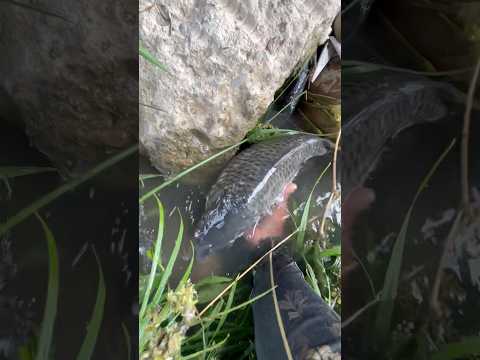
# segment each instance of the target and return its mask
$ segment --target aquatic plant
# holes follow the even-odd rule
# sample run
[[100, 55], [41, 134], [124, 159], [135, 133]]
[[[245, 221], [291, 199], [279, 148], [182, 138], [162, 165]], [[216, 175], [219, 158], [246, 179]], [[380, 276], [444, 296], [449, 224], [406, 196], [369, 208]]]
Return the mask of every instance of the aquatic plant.
[[[100, 173], [106, 170], [137, 151], [138, 146], [135, 145], [122, 151], [101, 163], [82, 175], [67, 182], [56, 189], [33, 202], [12, 216], [8, 217], [4, 223], [0, 223], [0, 237], [5, 236], [10, 231], [32, 215], [36, 216], [40, 222], [47, 242], [48, 252], [49, 274], [45, 308], [39, 334], [18, 349], [18, 355], [21, 360], [48, 360], [54, 356], [54, 342], [53, 331], [58, 308], [59, 294], [59, 279], [60, 273], [56, 241], [54, 236], [47, 224], [39, 214], [39, 211], [69, 191], [75, 189]], [[106, 287], [100, 260], [93, 246], [92, 251], [97, 263], [99, 276], [96, 301], [87, 328], [85, 337], [76, 358], [80, 360], [90, 359], [93, 354], [101, 326], [106, 296]], [[31, 167], [0, 167], [0, 178], [9, 179], [21, 176], [31, 176], [44, 172], [57, 171], [53, 168]], [[12, 192], [9, 184], [8, 191]]]
[[[151, 262], [150, 273], [140, 277], [139, 353], [140, 359], [161, 359], [169, 357], [173, 359], [213, 359], [224, 354], [234, 358], [245, 359], [254, 359], [255, 355], [251, 304], [275, 289], [274, 285], [266, 292], [250, 299], [251, 286], [246, 278], [260, 262], [267, 259], [270, 254], [291, 239], [297, 239], [298, 251], [304, 256], [300, 260], [308, 281], [317, 292], [322, 295], [327, 294], [329, 304], [339, 310], [340, 306], [340, 246], [325, 248], [318, 241], [301, 244], [303, 239], [308, 238], [307, 229], [313, 222], [320, 221], [318, 217], [310, 218], [310, 210], [313, 205], [313, 190], [300, 214], [300, 225], [273, 248], [239, 274], [233, 278], [222, 276], [209, 276], [192, 285], [189, 280], [194, 258], [192, 244], [192, 257], [188, 267], [179, 283], [175, 285], [171, 283], [172, 268], [177, 258], [183, 237], [183, 221], [180, 211], [176, 211], [180, 224], [172, 252], [166, 256], [162, 256], [165, 227], [165, 210], [161, 201], [162, 190], [180, 181], [186, 176], [201, 167], [205, 166], [218, 157], [233, 151], [246, 143], [257, 143], [276, 136], [285, 136], [304, 132], [287, 129], [279, 129], [269, 124], [296, 99], [292, 99], [283, 108], [268, 119], [259, 119], [257, 126], [248, 133], [243, 140], [165, 180], [140, 195], [139, 204], [155, 200], [159, 221], [156, 231], [156, 240], [148, 252]], [[298, 77], [304, 64], [293, 74], [269, 108], [271, 109], [282, 95]], [[140, 174], [139, 181], [141, 188], [149, 180], [157, 179], [161, 175], [151, 174]], [[166, 265], [161, 263], [161, 258], [168, 259]], [[304, 97], [304, 91], [296, 97]], [[324, 136], [330, 134], [318, 134]]]
[[[241, 354], [246, 358], [254, 357], [253, 336], [253, 325], [249, 306], [259, 298], [248, 299], [250, 286], [242, 280], [264, 259], [273, 251], [288, 240], [297, 236], [297, 242], [306, 238], [307, 225], [320, 218], [309, 218], [314, 187], [301, 214], [301, 225], [274, 248], [233, 279], [226, 277], [210, 276], [193, 285], [189, 281], [194, 258], [193, 254], [189, 265], [176, 288], [169, 288], [173, 267], [178, 255], [184, 232], [182, 216], [176, 208], [180, 223], [172, 253], [167, 257], [168, 261], [166, 265], [161, 264], [165, 226], [165, 210], [159, 196], [158, 191], [185, 176], [188, 172], [162, 183], [152, 191], [147, 192], [156, 202], [159, 221], [156, 230], [156, 240], [149, 252], [152, 264], [148, 275], [140, 275], [140, 303], [139, 327], [139, 357], [143, 359], [154, 359], [168, 356], [185, 359], [200, 357], [210, 358], [222, 353]], [[340, 305], [340, 245], [324, 250], [319, 242], [310, 242], [307, 247], [304, 243], [300, 253], [304, 254], [304, 268], [309, 282], [319, 295], [327, 294], [327, 301], [338, 310]], [[256, 140], [272, 136], [271, 128], [262, 128], [253, 136]], [[277, 136], [286, 134], [273, 128], [273, 134]], [[202, 311], [193, 311], [195, 306], [203, 306]], [[152, 177], [140, 178], [140, 182]], [[318, 177], [317, 182], [329, 167]], [[148, 197], [142, 196], [145, 202]]]
[[[46, 294], [45, 308], [39, 334], [33, 338], [27, 343], [19, 347], [17, 351], [17, 356], [22, 360], [50, 360], [55, 358], [55, 349], [54, 327], [57, 316], [59, 293], [59, 282], [60, 272], [58, 260], [58, 255], [55, 237], [46, 223], [41, 216], [36, 213], [36, 216], [41, 224], [48, 247], [49, 270], [48, 283]], [[101, 264], [94, 248], [91, 248], [96, 259], [98, 268], [99, 275], [97, 297], [91, 318], [88, 324], [85, 338], [76, 357], [77, 360], [87, 360], [92, 357], [102, 321], [106, 295], [106, 291]]]

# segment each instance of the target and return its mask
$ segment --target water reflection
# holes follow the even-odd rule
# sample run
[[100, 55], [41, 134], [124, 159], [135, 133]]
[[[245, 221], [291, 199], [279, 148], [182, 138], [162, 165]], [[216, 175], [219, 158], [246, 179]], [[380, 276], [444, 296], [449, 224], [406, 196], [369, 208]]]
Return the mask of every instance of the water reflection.
[[[170, 185], [159, 192], [158, 196], [165, 208], [166, 223], [165, 234], [162, 249], [163, 263], [167, 262], [177, 236], [181, 216], [185, 224], [184, 239], [171, 281], [175, 283], [183, 274], [192, 256], [192, 243], [194, 228], [204, 209], [206, 195], [218, 176], [221, 169], [215, 171], [193, 171], [179, 182]], [[233, 246], [209, 257], [202, 263], [195, 261], [192, 273], [192, 281], [196, 282], [208, 275], [218, 275], [233, 276], [246, 267], [267, 251], [270, 245], [265, 244], [255, 249], [250, 248], [243, 239], [235, 242]], [[285, 236], [295, 230], [305, 206], [305, 201], [308, 197], [318, 177], [331, 161], [331, 156], [320, 157], [308, 160], [294, 181], [299, 187], [289, 200], [291, 215], [294, 220], [288, 221]], [[332, 185], [331, 167], [326, 172], [314, 191], [309, 218], [318, 218], [310, 224], [307, 238], [308, 242], [322, 238], [319, 233], [321, 219], [324, 215], [324, 210], [331, 193]], [[158, 225], [158, 212], [156, 202], [150, 199], [140, 206], [140, 253], [145, 254], [156, 237]], [[328, 239], [323, 242], [330, 244], [339, 244], [340, 204], [338, 198], [327, 210], [325, 215], [329, 224]], [[289, 115], [282, 114], [276, 118], [276, 126], [300, 129], [299, 119]], [[165, 181], [165, 177], [157, 177], [145, 181], [140, 193], [145, 193]], [[151, 168], [146, 159], [142, 159], [140, 172], [144, 174], [154, 174], [158, 172]], [[147, 256], [141, 256], [142, 270], [147, 272], [150, 261]]]
[[[58, 251], [60, 284], [57, 316], [55, 320], [54, 346], [56, 358], [71, 358], [77, 354], [86, 334], [85, 324], [91, 319], [98, 291], [99, 276], [97, 263], [91, 249], [95, 246], [103, 271], [106, 289], [106, 299], [101, 328], [95, 347], [95, 357], [125, 359], [130, 356], [127, 352], [125, 328], [131, 336], [130, 341], [135, 344], [138, 322], [136, 314], [132, 310], [136, 302], [138, 270], [137, 243], [138, 226], [136, 213], [138, 201], [136, 183], [137, 157], [132, 156], [111, 169], [106, 171], [92, 180], [58, 198], [39, 212], [52, 231]], [[34, 216], [30, 216], [0, 239], [0, 354], [11, 351], [16, 352], [18, 347], [33, 339], [41, 323], [45, 308], [49, 267], [49, 261], [46, 240], [39, 221]], [[7, 189], [0, 186], [0, 219], [1, 223], [42, 196], [64, 184], [62, 177], [53, 172], [9, 179], [12, 190], [11, 200], [7, 198]], [[28, 140], [20, 128], [3, 126], [0, 135], [0, 166], [51, 166], [48, 160], [29, 144]]]
[[[180, 213], [184, 221], [185, 226], [184, 239], [179, 259], [177, 261], [172, 281], [174, 282], [180, 278], [188, 264], [192, 255], [190, 242], [193, 238], [194, 226], [200, 217], [204, 207], [205, 197], [210, 185], [216, 176], [204, 180], [201, 185], [190, 185], [183, 183], [174, 184], [162, 190], [158, 195], [165, 208], [166, 220], [166, 230], [164, 240], [163, 261], [166, 262], [173, 248], [179, 227]], [[233, 275], [250, 264], [255, 259], [265, 252], [265, 248], [260, 248], [255, 251], [248, 247], [244, 241], [237, 241], [232, 247], [224, 250], [218, 254], [210, 257], [202, 263], [195, 262], [191, 280], [196, 281], [208, 275]], [[301, 216], [301, 212], [318, 176], [329, 163], [330, 159], [323, 158], [309, 160], [294, 181], [298, 185], [298, 189], [292, 197], [290, 202], [293, 216]], [[157, 206], [154, 201], [149, 200], [140, 206], [140, 252], [144, 254], [151, 245], [156, 236], [156, 230], [158, 226], [158, 215]], [[331, 171], [327, 171], [314, 192], [310, 216], [320, 218], [331, 191]], [[332, 222], [338, 225], [340, 221], [339, 201], [337, 200], [325, 216]], [[143, 193], [163, 182], [161, 177], [154, 180], [146, 181]], [[312, 232], [319, 231], [319, 221], [311, 223]], [[290, 221], [286, 235], [295, 229], [295, 225]], [[148, 269], [148, 259], [144, 258], [143, 271]], [[194, 171], [193, 172], [187, 176], [198, 178]], [[338, 245], [338, 233], [336, 236]]]

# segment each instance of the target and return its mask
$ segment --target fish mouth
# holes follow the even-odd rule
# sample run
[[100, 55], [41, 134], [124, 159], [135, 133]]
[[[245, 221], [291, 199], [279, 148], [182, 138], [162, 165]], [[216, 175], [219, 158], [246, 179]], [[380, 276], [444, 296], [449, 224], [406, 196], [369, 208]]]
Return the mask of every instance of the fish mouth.
[[219, 248], [214, 242], [210, 239], [209, 232], [198, 232], [194, 234], [195, 254], [195, 259], [201, 263], [205, 261], [213, 252]]
[[197, 242], [196, 248], [196, 252], [195, 256], [198, 262], [202, 263], [211, 255], [213, 251], [212, 246], [211, 244], [200, 243], [199, 245]]
[[207, 232], [199, 232], [194, 235], [195, 253], [196, 259], [200, 262], [204, 262], [206, 258], [215, 253], [232, 246], [234, 242], [240, 238], [243, 234], [236, 236], [229, 232], [224, 231], [224, 229], [211, 229]]

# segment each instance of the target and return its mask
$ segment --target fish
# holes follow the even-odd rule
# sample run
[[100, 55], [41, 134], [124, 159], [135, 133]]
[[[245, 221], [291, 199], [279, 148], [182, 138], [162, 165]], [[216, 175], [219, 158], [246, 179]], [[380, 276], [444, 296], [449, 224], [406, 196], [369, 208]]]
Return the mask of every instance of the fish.
[[205, 210], [197, 224], [194, 236], [197, 258], [201, 261], [213, 253], [231, 246], [234, 242], [248, 231], [254, 228], [263, 216], [270, 212], [282, 199], [282, 193], [285, 186], [293, 181], [305, 162], [312, 157], [323, 156], [332, 152], [333, 145], [329, 140], [308, 134], [296, 134], [277, 137], [257, 143], [242, 151], [227, 164], [210, 190], [206, 198]]
[[393, 139], [402, 131], [417, 124], [436, 122], [448, 114], [448, 101], [461, 101], [463, 95], [450, 84], [431, 80], [418, 76], [407, 77], [403, 74], [396, 76], [386, 76], [379, 81], [366, 80], [364, 84], [360, 81], [359, 85], [353, 87], [353, 91], [343, 92], [342, 115], [342, 133], [339, 156], [343, 201], [354, 188], [362, 186], [378, 164], [389, 140]]

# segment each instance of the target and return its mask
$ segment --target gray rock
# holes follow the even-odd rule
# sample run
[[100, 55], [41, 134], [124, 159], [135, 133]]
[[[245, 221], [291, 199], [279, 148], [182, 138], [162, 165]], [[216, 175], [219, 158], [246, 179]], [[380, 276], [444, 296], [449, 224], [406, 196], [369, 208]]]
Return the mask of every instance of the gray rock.
[[148, 155], [154, 166], [161, 170], [175, 172], [199, 162], [227, 146], [239, 142], [256, 123], [272, 101], [275, 92], [298, 65], [322, 43], [326, 40], [331, 30], [332, 23], [340, 8], [340, 0], [251, 0], [239, 1], [217, 0], [162, 0], [160, 5], [152, 5], [152, 0], [140, 0], [140, 38], [142, 45], [169, 69], [167, 74], [142, 58], [140, 62], [140, 117], [140, 139], [142, 151]]
[[23, 124], [34, 145], [50, 157], [53, 162], [68, 173], [79, 172], [115, 152], [136, 142], [138, 134], [138, 11], [136, 3], [110, 0], [95, 2], [84, 0], [53, 0], [49, 1], [12, 2], [0, 1], [0, 87], [0, 117]]

